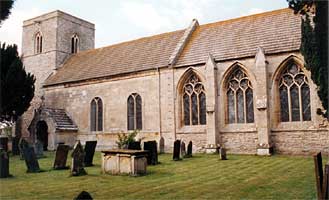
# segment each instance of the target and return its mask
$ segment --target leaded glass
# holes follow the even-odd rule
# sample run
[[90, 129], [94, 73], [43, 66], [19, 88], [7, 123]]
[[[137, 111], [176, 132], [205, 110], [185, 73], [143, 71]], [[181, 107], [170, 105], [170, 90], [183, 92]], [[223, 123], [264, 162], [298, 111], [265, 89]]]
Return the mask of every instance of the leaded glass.
[[238, 118], [237, 121], [239, 123], [244, 123], [244, 103], [243, 92], [240, 88], [237, 92], [237, 118]]
[[137, 129], [141, 130], [142, 128], [142, 100], [140, 96], [141, 95], [136, 95], [135, 99], [136, 101], [136, 129]]
[[192, 125], [197, 125], [198, 123], [198, 102], [197, 97], [195, 93], [194, 92], [191, 96], [191, 100], [192, 114]]
[[97, 104], [97, 131], [102, 131], [103, 127], [103, 108], [102, 101], [99, 97], [98, 99]]
[[306, 121], [310, 121], [311, 119], [311, 112], [310, 108], [311, 110], [310, 99], [310, 90], [308, 85], [306, 84], [304, 84], [301, 88], [302, 102], [302, 106], [303, 120]]
[[205, 93], [201, 92], [203, 93], [200, 93], [199, 97], [200, 103], [199, 102], [200, 117], [199, 115], [200, 120], [200, 124], [206, 124], [206, 98]]
[[130, 95], [127, 102], [127, 116], [128, 126], [128, 130], [134, 130], [135, 125], [134, 120], [135, 122], [135, 113], [134, 109], [135, 105], [133, 96], [131, 95]]
[[291, 102], [291, 109], [292, 117], [292, 121], [300, 121], [300, 116], [299, 99], [299, 94], [298, 87], [295, 85], [294, 85], [290, 88]]
[[90, 119], [90, 125], [91, 131], [96, 131], [96, 102], [94, 98], [91, 102]]
[[286, 87], [284, 86], [280, 88], [280, 99], [281, 115], [281, 121], [284, 122], [289, 121], [289, 116], [288, 99], [288, 92]]
[[230, 123], [234, 123], [235, 121], [235, 113], [234, 98], [235, 98], [234, 96], [234, 92], [231, 90], [229, 90], [227, 94], [228, 99], [227, 97], [228, 111], [228, 122]]
[[246, 91], [246, 102], [247, 106], [246, 104], [247, 111], [246, 115], [247, 119], [247, 123], [253, 123], [254, 121], [254, 116], [253, 99], [253, 93], [252, 89], [248, 88]]
[[190, 125], [190, 99], [188, 95], [186, 93], [183, 97], [183, 101], [184, 115], [184, 125]]

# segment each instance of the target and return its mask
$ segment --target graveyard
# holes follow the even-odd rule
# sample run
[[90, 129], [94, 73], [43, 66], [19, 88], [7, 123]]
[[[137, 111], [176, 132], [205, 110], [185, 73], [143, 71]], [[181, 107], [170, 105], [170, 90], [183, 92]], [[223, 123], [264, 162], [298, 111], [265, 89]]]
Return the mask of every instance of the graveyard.
[[[178, 161], [173, 161], [173, 154], [158, 154], [159, 165], [147, 165], [147, 174], [140, 176], [122, 176], [105, 174], [101, 174], [101, 152], [95, 152], [92, 166], [84, 168], [87, 174], [83, 176], [70, 176], [70, 169], [54, 170], [55, 152], [44, 152], [44, 158], [38, 159], [41, 172], [37, 173], [27, 173], [26, 163], [17, 156], [10, 155], [10, 173], [14, 176], [0, 180], [0, 199], [72, 199], [84, 190], [89, 192], [94, 199], [170, 199], [174, 198], [183, 199], [204, 199], [208, 198], [213, 199], [249, 199], [316, 199], [316, 192], [313, 157], [305, 157], [276, 155], [269, 157], [262, 157], [250, 155], [227, 155], [228, 160], [221, 160], [218, 154], [213, 155], [203, 154], [195, 154], [190, 158], [183, 158]], [[67, 165], [71, 165], [72, 156], [70, 151], [67, 158]], [[324, 156], [323, 163], [327, 163], [328, 157]]]

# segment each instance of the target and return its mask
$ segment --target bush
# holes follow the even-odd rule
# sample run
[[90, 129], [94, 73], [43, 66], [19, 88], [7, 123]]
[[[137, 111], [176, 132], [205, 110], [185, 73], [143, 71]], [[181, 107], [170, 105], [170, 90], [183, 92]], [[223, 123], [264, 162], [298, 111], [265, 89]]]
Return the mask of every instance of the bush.
[[134, 131], [128, 134], [129, 133], [123, 133], [118, 134], [118, 141], [116, 141], [116, 145], [117, 144], [119, 149], [127, 149], [129, 144], [136, 141], [135, 138], [137, 136], [138, 132], [139, 131], [135, 130]]

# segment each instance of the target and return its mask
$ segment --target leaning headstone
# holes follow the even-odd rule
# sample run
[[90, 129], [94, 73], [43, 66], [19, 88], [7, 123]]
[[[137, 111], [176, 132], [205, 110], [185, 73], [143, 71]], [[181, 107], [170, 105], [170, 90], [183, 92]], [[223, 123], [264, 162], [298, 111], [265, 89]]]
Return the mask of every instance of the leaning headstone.
[[157, 142], [155, 141], [147, 141], [149, 142], [144, 142], [144, 150], [147, 150], [148, 151], [148, 155], [147, 160], [148, 165], [154, 165], [158, 164], [158, 160], [157, 147]]
[[318, 199], [323, 199], [323, 187], [322, 189], [323, 183], [323, 176], [322, 161], [322, 157], [321, 152], [320, 152], [313, 156], [314, 160], [315, 168], [316, 186], [317, 190], [317, 195]]
[[181, 156], [183, 159], [186, 155], [186, 147], [184, 142], [182, 140], [181, 145]]
[[66, 166], [68, 151], [69, 153], [69, 147], [70, 146], [61, 144], [57, 146], [56, 152], [55, 159], [53, 167], [53, 169], [58, 170], [63, 169], [67, 169], [70, 168]]
[[79, 140], [78, 140], [74, 146], [73, 153], [72, 151], [71, 157], [72, 155], [71, 173], [72, 176], [86, 175], [86, 171], [84, 169], [84, 161], [85, 153], [81, 144]]
[[0, 149], [1, 147], [4, 151], [8, 152], [8, 137], [4, 136], [0, 136]]
[[27, 172], [30, 173], [36, 173], [41, 171], [39, 167], [39, 164], [35, 154], [34, 149], [33, 147], [26, 147], [28, 148], [23, 148], [23, 154], [27, 168]]
[[135, 150], [141, 150], [141, 145], [140, 141], [133, 141], [135, 142], [130, 142], [128, 145], [128, 149]]
[[97, 145], [97, 141], [86, 141], [85, 147], [84, 152], [85, 150], [85, 155], [84, 162], [86, 167], [91, 166], [93, 166], [93, 159], [95, 151]]
[[6, 178], [10, 176], [9, 171], [9, 159], [8, 152], [1, 148], [0, 149], [0, 178]]
[[20, 138], [18, 148], [19, 146], [20, 158], [22, 160], [24, 160], [24, 149], [28, 148], [29, 146], [28, 142], [24, 139], [22, 138]]
[[91, 195], [87, 192], [86, 191], [82, 191], [78, 196], [73, 199], [76, 200], [92, 200], [93, 199]]
[[190, 141], [187, 148], [187, 153], [185, 157], [186, 158], [192, 157], [192, 141]]
[[226, 151], [226, 149], [222, 147], [219, 149], [219, 155], [221, 160], [227, 160]]
[[43, 152], [43, 144], [40, 140], [36, 140], [38, 141], [36, 142], [34, 147], [35, 149], [35, 153], [37, 158], [41, 158], [44, 157]]
[[180, 157], [180, 146], [181, 144], [180, 140], [176, 140], [174, 143], [173, 159], [175, 161], [181, 160]]

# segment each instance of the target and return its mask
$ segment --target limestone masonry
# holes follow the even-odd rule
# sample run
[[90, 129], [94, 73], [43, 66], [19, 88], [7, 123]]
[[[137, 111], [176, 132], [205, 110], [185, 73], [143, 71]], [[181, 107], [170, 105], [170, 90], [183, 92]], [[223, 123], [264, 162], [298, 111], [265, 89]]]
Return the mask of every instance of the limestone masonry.
[[129, 133], [138, 128], [137, 138], [143, 141], [156, 140], [160, 152], [172, 152], [174, 141], [178, 138], [186, 143], [193, 141], [193, 152], [213, 152], [218, 145], [225, 147], [229, 153], [268, 155], [272, 152], [286, 154], [310, 154], [320, 151], [329, 154], [329, 127], [328, 120], [316, 114], [316, 109], [323, 109], [316, 92], [317, 88], [310, 78], [310, 72], [304, 68], [304, 61], [299, 49], [301, 41], [301, 18], [288, 8], [264, 13], [202, 25], [194, 18], [190, 26], [185, 29], [138, 39], [101, 48], [94, 49], [95, 37], [95, 25], [61, 11], [55, 11], [24, 21], [23, 26], [22, 57], [26, 70], [37, 76], [35, 97], [29, 110], [21, 119], [18, 133], [32, 142], [41, 140], [49, 150], [54, 150], [60, 142], [73, 146], [76, 141], [97, 140], [97, 149], [102, 150], [115, 148], [119, 133]]

